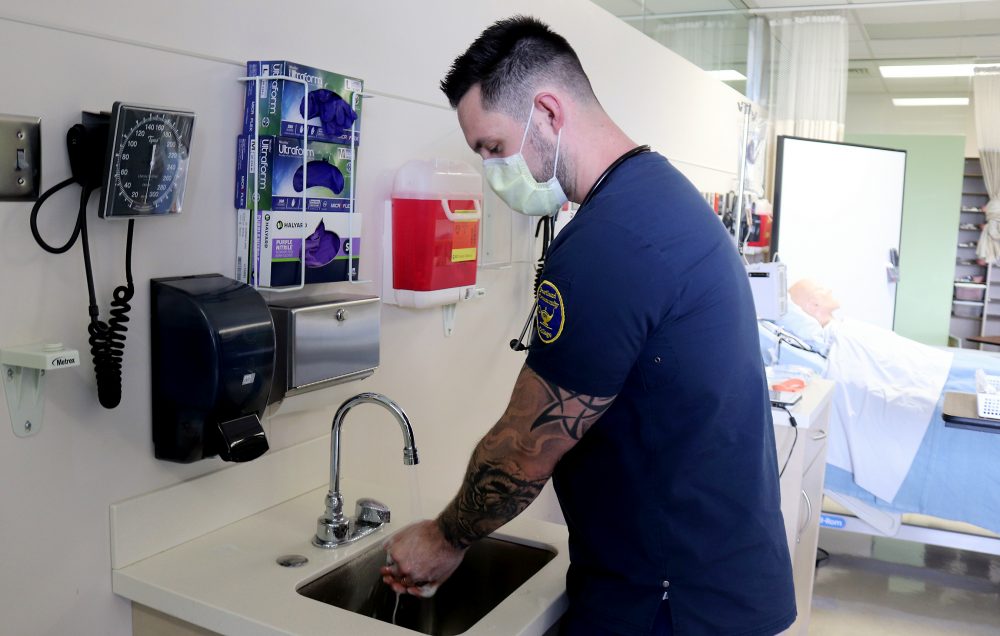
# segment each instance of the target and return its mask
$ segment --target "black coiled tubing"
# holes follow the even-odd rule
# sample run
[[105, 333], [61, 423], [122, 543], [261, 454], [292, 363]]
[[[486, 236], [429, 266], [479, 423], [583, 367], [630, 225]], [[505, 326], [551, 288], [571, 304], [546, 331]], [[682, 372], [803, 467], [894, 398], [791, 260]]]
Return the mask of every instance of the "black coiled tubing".
[[81, 236], [89, 299], [88, 309], [90, 320], [88, 327], [89, 339], [96, 377], [99, 403], [105, 408], [112, 409], [119, 405], [122, 394], [122, 365], [130, 304], [134, 291], [131, 262], [134, 220], [128, 222], [126, 254], [126, 284], [114, 289], [109, 321], [105, 322], [101, 320], [96, 298], [87, 229], [86, 209], [90, 198], [98, 188], [84, 185], [81, 195], [79, 210], [74, 228], [67, 242], [60, 246], [52, 246], [41, 237], [37, 224], [37, 216], [41, 207], [50, 196], [75, 182], [76, 178], [70, 178], [54, 186], [43, 194], [33, 206], [30, 218], [30, 226], [33, 237], [41, 248], [49, 253], [60, 254], [67, 252]]

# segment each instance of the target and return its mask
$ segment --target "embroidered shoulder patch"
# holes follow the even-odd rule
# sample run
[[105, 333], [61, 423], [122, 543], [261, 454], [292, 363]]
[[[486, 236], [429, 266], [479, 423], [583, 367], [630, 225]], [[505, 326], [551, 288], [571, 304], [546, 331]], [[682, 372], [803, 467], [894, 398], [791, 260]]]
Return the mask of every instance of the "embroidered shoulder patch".
[[556, 285], [550, 281], [544, 279], [538, 287], [536, 313], [536, 331], [541, 342], [548, 344], [556, 341], [562, 334], [566, 319], [564, 302], [560, 291]]

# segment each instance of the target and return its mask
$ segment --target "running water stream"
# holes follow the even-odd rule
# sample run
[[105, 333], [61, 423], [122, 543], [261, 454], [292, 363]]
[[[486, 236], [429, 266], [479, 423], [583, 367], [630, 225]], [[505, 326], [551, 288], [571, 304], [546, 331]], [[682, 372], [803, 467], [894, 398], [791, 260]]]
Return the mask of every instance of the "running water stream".
[[[408, 484], [409, 498], [409, 518], [410, 522], [414, 522], [423, 518], [419, 478], [418, 465], [413, 465], [405, 468], [405, 479]], [[397, 613], [399, 609], [401, 594], [397, 592], [391, 620], [392, 625], [396, 625]]]
[[399, 606], [401, 594], [398, 592], [396, 592], [396, 598], [394, 607], [392, 615], [391, 623], [396, 626], [396, 617]]
[[405, 467], [406, 476], [406, 480], [408, 484], [410, 502], [410, 521], [414, 522], [423, 518], [419, 478], [418, 465]]

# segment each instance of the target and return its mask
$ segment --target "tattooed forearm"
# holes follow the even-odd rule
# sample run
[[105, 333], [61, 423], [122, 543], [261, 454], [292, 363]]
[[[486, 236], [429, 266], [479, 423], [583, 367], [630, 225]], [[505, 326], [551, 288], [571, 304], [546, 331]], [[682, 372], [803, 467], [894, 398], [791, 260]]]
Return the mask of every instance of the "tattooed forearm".
[[464, 548], [488, 534], [507, 521], [515, 517], [535, 499], [549, 478], [529, 479], [518, 476], [521, 471], [515, 467], [509, 468], [499, 463], [478, 457], [476, 452], [470, 462], [468, 475], [458, 495], [439, 517], [438, 523], [446, 540], [457, 548]]
[[469, 464], [466, 478], [458, 494], [437, 520], [444, 536], [454, 547], [463, 548], [485, 536], [517, 515], [535, 499], [549, 478], [562, 455], [576, 444], [612, 403], [614, 397], [595, 397], [565, 390], [543, 379], [526, 367], [518, 378], [509, 406], [501, 419], [476, 447]]
[[584, 395], [578, 392], [567, 391], [551, 383], [538, 378], [546, 391], [548, 404], [531, 426], [531, 431], [549, 425], [557, 425], [572, 439], [578, 441], [583, 435], [592, 423], [596, 421], [610, 405], [614, 398], [603, 398]]

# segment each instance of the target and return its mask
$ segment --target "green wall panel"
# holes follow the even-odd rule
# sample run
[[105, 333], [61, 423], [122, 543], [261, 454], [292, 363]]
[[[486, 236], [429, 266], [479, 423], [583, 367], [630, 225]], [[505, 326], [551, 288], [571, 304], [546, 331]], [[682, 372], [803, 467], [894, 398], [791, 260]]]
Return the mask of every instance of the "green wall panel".
[[931, 345], [947, 345], [957, 245], [965, 144], [964, 136], [896, 135], [848, 135], [845, 142], [905, 150], [907, 155], [900, 253], [900, 281], [898, 286], [894, 330], [897, 334]]

